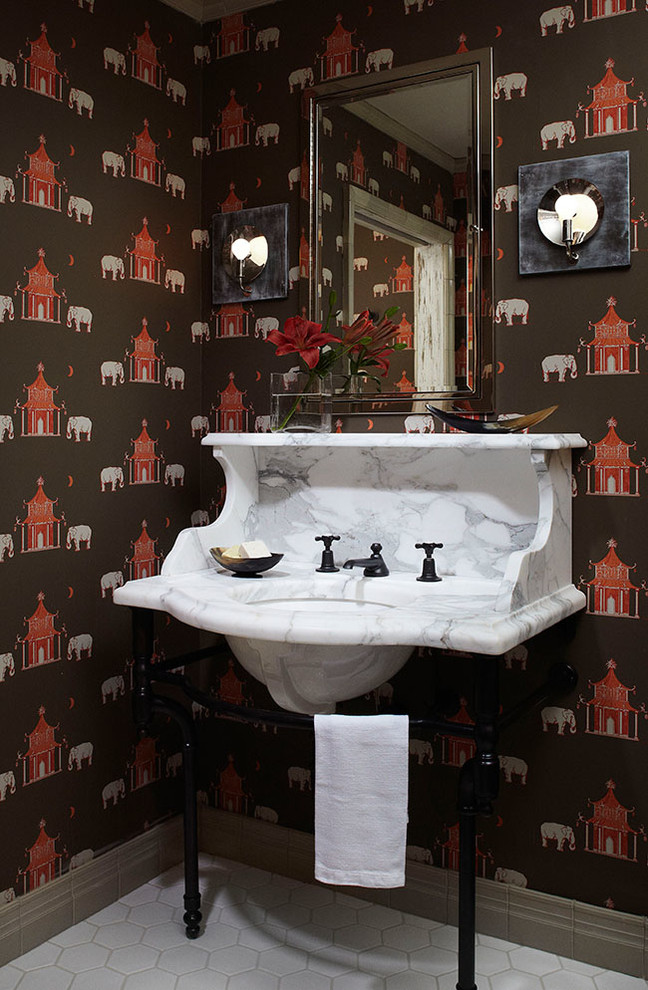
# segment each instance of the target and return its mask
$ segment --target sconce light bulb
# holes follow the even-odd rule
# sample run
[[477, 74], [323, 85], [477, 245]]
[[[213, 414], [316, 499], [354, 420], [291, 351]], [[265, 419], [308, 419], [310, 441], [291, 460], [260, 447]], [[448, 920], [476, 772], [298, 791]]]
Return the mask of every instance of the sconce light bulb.
[[231, 245], [231, 253], [237, 260], [242, 261], [249, 257], [251, 253], [250, 243], [246, 239], [241, 237], [233, 241]]
[[578, 205], [576, 197], [568, 194], [563, 194], [558, 197], [555, 204], [555, 211], [561, 221], [570, 220], [575, 217], [578, 209]]
[[267, 262], [268, 258], [268, 241], [264, 235], [256, 235], [249, 243], [249, 256], [254, 263], [262, 268]]

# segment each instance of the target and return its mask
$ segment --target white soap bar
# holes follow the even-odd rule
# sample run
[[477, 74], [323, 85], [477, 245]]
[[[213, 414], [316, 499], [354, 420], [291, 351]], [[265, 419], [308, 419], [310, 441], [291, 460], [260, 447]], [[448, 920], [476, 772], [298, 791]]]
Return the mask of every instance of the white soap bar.
[[268, 557], [272, 555], [266, 545], [263, 541], [247, 541], [237, 545], [233, 545], [222, 552], [222, 556], [232, 560]]

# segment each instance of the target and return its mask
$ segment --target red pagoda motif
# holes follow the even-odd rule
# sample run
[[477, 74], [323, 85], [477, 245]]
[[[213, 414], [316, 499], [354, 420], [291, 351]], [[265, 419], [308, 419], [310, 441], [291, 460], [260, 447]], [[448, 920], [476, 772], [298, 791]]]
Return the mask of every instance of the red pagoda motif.
[[250, 312], [240, 303], [232, 303], [219, 306], [214, 315], [215, 337], [220, 338], [245, 337], [249, 336], [249, 328]]
[[310, 168], [307, 153], [304, 151], [300, 167], [300, 198], [304, 200], [308, 201], [310, 197]]
[[25, 740], [29, 743], [27, 751], [23, 754], [19, 753], [17, 758], [23, 761], [23, 786], [43, 779], [61, 771], [61, 744], [55, 740], [55, 733], [59, 726], [50, 726], [44, 718], [45, 708], [41, 705], [39, 709], [39, 720], [31, 733], [25, 735]]
[[393, 167], [404, 174], [409, 176], [410, 168], [410, 163], [407, 145], [402, 142], [397, 142], [393, 155]]
[[611, 538], [608, 543], [609, 550], [605, 557], [597, 562], [588, 562], [595, 570], [595, 576], [590, 582], [580, 581], [588, 587], [587, 595], [588, 599], [587, 611], [592, 614], [629, 618], [639, 618], [638, 609], [638, 586], [633, 585], [629, 577], [629, 572], [636, 569], [636, 564], [630, 566], [623, 563], [616, 553], [617, 542]]
[[134, 449], [132, 455], [127, 455], [126, 459], [129, 463], [129, 485], [148, 484], [155, 484], [160, 482], [160, 465], [161, 457], [155, 453], [155, 448], [158, 442], [150, 437], [147, 430], [147, 419], [142, 419], [142, 430], [138, 438], [132, 441]]
[[403, 312], [401, 316], [401, 320], [397, 327], [397, 333], [395, 339], [396, 343], [404, 345], [404, 349], [413, 349], [413, 325], [407, 318], [405, 313]]
[[34, 153], [24, 155], [29, 159], [29, 167], [23, 172], [19, 169], [23, 177], [23, 202], [29, 204], [57, 211], [61, 211], [61, 182], [55, 177], [55, 169], [61, 164], [53, 161], [46, 152], [44, 135], [39, 136], [40, 145]]
[[415, 385], [407, 378], [406, 371], [403, 369], [401, 377], [394, 385], [395, 389], [403, 393], [407, 393], [416, 391]]
[[609, 429], [605, 437], [597, 443], [590, 442], [588, 446], [595, 449], [595, 458], [588, 463], [582, 462], [587, 468], [587, 494], [625, 496], [639, 496], [639, 469], [643, 466], [647, 471], [645, 457], [639, 466], [629, 458], [629, 450], [636, 448], [636, 442], [629, 444], [620, 439], [616, 431], [617, 421], [612, 417], [607, 422]]
[[135, 746], [135, 753], [133, 761], [129, 764], [130, 774], [130, 790], [134, 791], [155, 782], [161, 778], [160, 756], [156, 751], [156, 740], [145, 735]]
[[247, 704], [247, 700], [243, 692], [243, 684], [235, 672], [234, 661], [230, 658], [228, 662], [228, 670], [220, 679], [218, 694], [218, 698], [222, 701], [238, 705], [243, 705]]
[[30, 269], [25, 268], [24, 272], [28, 277], [28, 283], [23, 289], [17, 284], [15, 292], [22, 292], [22, 319], [56, 323], [60, 323], [60, 299], [65, 297], [64, 293], [58, 294], [54, 288], [54, 282], [60, 276], [51, 274], [44, 262], [45, 250], [41, 247], [38, 251], [38, 262]]
[[142, 230], [136, 235], [132, 235], [135, 240], [135, 248], [126, 250], [130, 257], [130, 263], [129, 278], [136, 280], [145, 281], [156, 284], [160, 284], [161, 278], [161, 266], [164, 260], [156, 256], [156, 241], [152, 238], [148, 230], [148, 219], [144, 216]]
[[27, 42], [30, 47], [30, 53], [27, 57], [23, 57], [24, 65], [24, 87], [35, 92], [58, 101], [62, 101], [62, 75], [56, 65], [56, 61], [60, 54], [52, 49], [47, 39], [47, 28], [44, 22], [41, 26], [41, 33], [38, 39], [32, 42]]
[[311, 255], [309, 242], [305, 234], [304, 228], [302, 227], [299, 244], [299, 268], [300, 278], [308, 278], [310, 271], [310, 259]]
[[[447, 826], [448, 838], [445, 842], [436, 842], [441, 850], [441, 868], [450, 869], [455, 871], [459, 871], [459, 824], [457, 823], [451, 826]], [[475, 859], [476, 875], [485, 878], [487, 861], [492, 861], [492, 854], [484, 853], [480, 850], [478, 840], [483, 836], [476, 836], [476, 845]]]
[[[449, 766], [460, 767], [475, 754], [475, 742], [470, 738], [459, 735], [455, 736], [451, 735], [442, 737], [442, 763]], [[459, 711], [447, 720], [458, 725], [475, 725], [467, 711], [467, 699], [461, 698]]]
[[446, 210], [440, 184], [438, 183], [432, 206], [433, 218], [437, 223], [445, 223], [446, 215]]
[[467, 229], [464, 219], [460, 219], [458, 226], [454, 236], [455, 257], [460, 258], [466, 257], [467, 251]]
[[467, 289], [465, 280], [461, 279], [455, 293], [455, 317], [465, 317], [467, 313]]
[[163, 69], [157, 58], [158, 47], [153, 43], [149, 31], [150, 26], [147, 20], [144, 25], [145, 29], [141, 35], [135, 37], [135, 48], [131, 50], [131, 73], [132, 77], [157, 89], [162, 89]]
[[216, 58], [223, 58], [249, 51], [250, 45], [250, 26], [245, 23], [245, 13], [235, 13], [220, 19], [220, 31], [215, 35]]
[[14, 411], [22, 410], [21, 421], [21, 436], [55, 437], [61, 435], [60, 425], [61, 411], [64, 407], [64, 403], [59, 407], [53, 402], [53, 395], [58, 390], [58, 386], [54, 387], [49, 386], [44, 377], [44, 365], [40, 361], [37, 367], [37, 376], [30, 386], [23, 386], [23, 390], [27, 392], [28, 398], [22, 405], [17, 401]]
[[318, 56], [320, 63], [320, 81], [357, 73], [359, 69], [359, 46], [354, 46], [352, 42], [352, 36], [355, 32], [347, 31], [342, 24], [342, 14], [337, 14], [336, 19], [336, 26], [331, 34], [325, 38], [326, 46], [324, 53]]
[[576, 116], [585, 110], [585, 138], [596, 137], [633, 131], [637, 130], [636, 104], [641, 100], [645, 107], [646, 101], [641, 93], [637, 99], [628, 97], [627, 87], [634, 85], [634, 78], [628, 81], [621, 80], [613, 71], [615, 60], [610, 57], [605, 63], [606, 73], [598, 84], [587, 87], [593, 96], [590, 105], [579, 104]]
[[586, 828], [585, 850], [591, 852], [616, 858], [620, 858], [636, 862], [636, 836], [643, 833], [643, 828], [638, 832], [631, 828], [628, 822], [629, 815], [634, 814], [634, 808], [630, 809], [620, 804], [614, 793], [616, 785], [612, 779], [606, 782], [607, 791], [604, 797], [597, 801], [589, 801], [594, 810], [592, 816], [585, 820]]
[[584, 0], [584, 22], [615, 16], [626, 13], [636, 11], [636, 0]]
[[608, 671], [605, 677], [595, 682], [590, 680], [589, 685], [594, 689], [594, 697], [586, 703], [587, 710], [586, 727], [585, 731], [588, 733], [638, 741], [638, 710], [632, 707], [628, 700], [629, 694], [636, 691], [635, 687], [627, 688], [619, 680], [616, 674], [617, 665], [614, 659], [609, 659], [606, 665]]
[[216, 432], [247, 432], [248, 426], [249, 410], [244, 406], [243, 397], [246, 393], [236, 388], [234, 381], [235, 376], [233, 372], [229, 372], [229, 384], [220, 392], [220, 405], [212, 407], [216, 414]]
[[44, 479], [40, 476], [37, 480], [38, 489], [32, 499], [23, 502], [27, 509], [27, 516], [21, 521], [17, 516], [14, 531], [19, 525], [22, 529], [20, 553], [24, 553], [61, 548], [61, 523], [65, 522], [64, 514], [59, 518], [54, 515], [53, 506], [59, 501], [49, 499], [43, 489]]
[[465, 171], [461, 172], [453, 173], [453, 199], [466, 199], [468, 196], [468, 173]]
[[46, 821], [42, 818], [39, 824], [40, 832], [33, 846], [26, 849], [29, 859], [27, 867], [23, 870], [18, 870], [18, 877], [23, 877], [23, 893], [27, 893], [40, 887], [61, 875], [61, 862], [62, 854], [57, 852], [55, 848], [59, 836], [52, 838], [45, 831]]
[[59, 613], [49, 613], [44, 605], [44, 592], [40, 591], [38, 595], [38, 605], [31, 617], [25, 620], [28, 626], [28, 632], [23, 638], [17, 637], [16, 646], [22, 642], [22, 669], [24, 670], [61, 660], [61, 636], [65, 631], [65, 627], [60, 631], [55, 628], [54, 621]]
[[141, 533], [137, 540], [131, 543], [133, 554], [127, 561], [129, 565], [129, 580], [135, 580], [158, 575], [160, 570], [160, 562], [162, 555], [155, 552], [157, 541], [149, 536], [147, 530], [147, 522], [143, 519]]
[[145, 118], [143, 130], [135, 136], [135, 148], [130, 150], [131, 177], [157, 186], [161, 186], [163, 164], [157, 157], [156, 150], [159, 145], [151, 137], [149, 131], [149, 122]]
[[219, 784], [216, 788], [215, 799], [216, 807], [223, 810], [239, 814], [247, 814], [248, 798], [243, 789], [243, 779], [236, 771], [234, 765], [234, 758], [230, 755], [228, 759], [228, 765], [220, 774]]
[[455, 361], [455, 379], [466, 379], [468, 372], [468, 350], [464, 339], [463, 338], [455, 351], [454, 359]]
[[221, 112], [221, 123], [215, 128], [216, 134], [216, 150], [221, 151], [249, 145], [250, 139], [250, 122], [245, 115], [245, 108], [236, 101], [234, 88], [230, 92], [230, 99], [227, 105]]
[[578, 349], [587, 347], [587, 365], [586, 374], [620, 374], [639, 373], [638, 358], [639, 343], [630, 338], [629, 328], [636, 326], [636, 319], [631, 322], [626, 322], [619, 317], [615, 309], [617, 298], [610, 296], [607, 301], [608, 310], [603, 318], [595, 324], [590, 321], [589, 326], [594, 332], [593, 340], [586, 342], [581, 338]]
[[356, 147], [351, 158], [349, 171], [350, 181], [356, 184], [364, 187], [367, 183], [367, 171], [365, 165], [365, 159], [361, 149], [360, 141], [358, 138]]
[[147, 318], [142, 318], [142, 329], [138, 336], [131, 338], [133, 345], [133, 351], [126, 354], [129, 365], [129, 381], [134, 382], [159, 384], [161, 359], [156, 353], [157, 340], [150, 337], [147, 327]]
[[407, 263], [406, 256], [403, 255], [400, 265], [394, 268], [394, 274], [390, 278], [392, 286], [391, 291], [395, 293], [409, 292], [413, 291], [413, 267]]
[[229, 186], [229, 191], [228, 195], [224, 201], [220, 203], [221, 213], [237, 212], [238, 210], [243, 209], [247, 200], [242, 200], [235, 194], [235, 183], [231, 182]]

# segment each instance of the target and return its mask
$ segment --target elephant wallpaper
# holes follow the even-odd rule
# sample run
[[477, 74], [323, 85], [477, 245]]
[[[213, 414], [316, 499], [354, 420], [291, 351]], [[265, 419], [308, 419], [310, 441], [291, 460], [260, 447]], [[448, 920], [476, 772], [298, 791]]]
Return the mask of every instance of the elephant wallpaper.
[[[32, 890], [179, 809], [178, 737], [172, 727], [157, 722], [146, 739], [137, 741], [130, 721], [129, 611], [112, 605], [112, 590], [127, 578], [156, 574], [179, 529], [216, 519], [225, 495], [223, 479], [199, 445], [205, 431], [262, 429], [269, 410], [269, 375], [292, 364], [276, 358], [266, 330], [300, 311], [303, 169], [306, 144], [302, 91], [336, 73], [352, 76], [472, 49], [492, 47], [494, 62], [494, 296], [497, 411], [522, 413], [558, 403], [546, 429], [583, 433], [590, 445], [574, 457], [574, 581], [587, 595], [587, 611], [514, 651], [502, 661], [502, 697], [508, 705], [541, 682], [551, 661], [567, 658], [581, 675], [574, 694], [531, 714], [501, 735], [501, 791], [494, 817], [479, 819], [479, 873], [487, 878], [635, 914], [645, 914], [648, 726], [648, 543], [642, 506], [648, 491], [648, 432], [642, 407], [648, 333], [644, 286], [648, 269], [648, 184], [642, 164], [648, 138], [644, 59], [648, 14], [637, 0], [579, 0], [553, 9], [543, 0], [386, 0], [310, 6], [286, 0], [201, 25], [156, 0], [137, 0], [117, 7], [102, 0], [27, 0], [13, 6], [0, 43], [0, 104], [5, 136], [0, 153], [0, 210], [4, 235], [0, 252], [0, 463], [5, 481], [0, 533], [0, 711], [4, 728], [0, 745], [0, 890], [5, 900]], [[517, 266], [517, 169], [520, 164], [628, 149], [631, 155], [631, 267], [521, 278]], [[200, 799], [222, 809], [312, 832], [312, 740], [299, 733], [237, 725], [194, 710], [201, 742]], [[290, 267], [298, 270], [287, 299], [244, 306], [211, 306], [209, 222], [214, 213], [288, 202]], [[457, 852], [456, 780], [468, 751], [460, 737], [411, 740], [409, 853], [412, 859], [454, 869]], [[416, 655], [396, 679], [349, 707], [358, 712], [421, 712], [432, 697], [445, 697], [450, 718], [470, 721], [472, 699], [461, 695], [463, 655]], [[224, 650], [197, 676], [223, 698], [268, 706], [269, 699]], [[194, 645], [195, 634], [161, 619], [157, 652], [170, 657]], [[402, 431], [404, 416], [343, 421], [340, 429]], [[36, 870], [34, 848], [50, 850], [46, 866]]]

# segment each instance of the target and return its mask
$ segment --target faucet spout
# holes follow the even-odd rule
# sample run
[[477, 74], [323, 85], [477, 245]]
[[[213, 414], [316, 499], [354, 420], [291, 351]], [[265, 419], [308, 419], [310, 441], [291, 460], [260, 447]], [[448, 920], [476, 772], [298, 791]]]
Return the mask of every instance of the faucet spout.
[[363, 575], [366, 577], [380, 577], [389, 575], [389, 570], [381, 555], [382, 545], [374, 542], [371, 546], [372, 555], [368, 558], [356, 559], [350, 559], [344, 562], [343, 568], [348, 569], [355, 567], [360, 567], [364, 568]]

